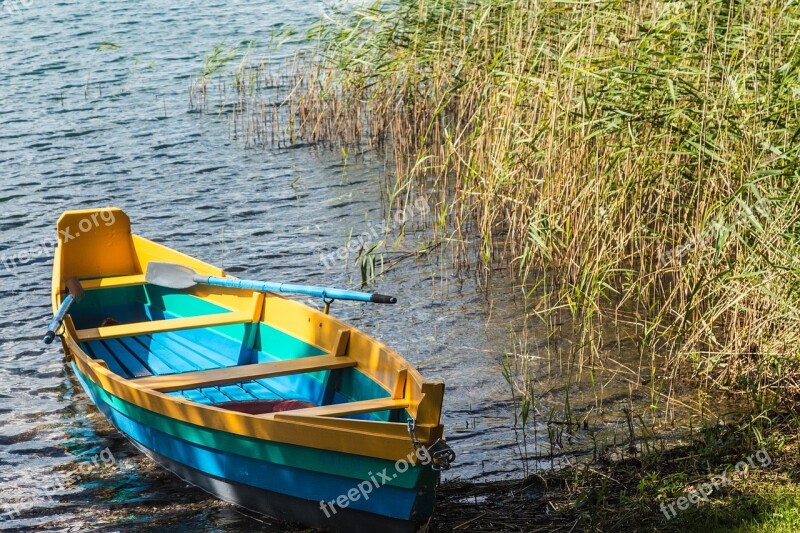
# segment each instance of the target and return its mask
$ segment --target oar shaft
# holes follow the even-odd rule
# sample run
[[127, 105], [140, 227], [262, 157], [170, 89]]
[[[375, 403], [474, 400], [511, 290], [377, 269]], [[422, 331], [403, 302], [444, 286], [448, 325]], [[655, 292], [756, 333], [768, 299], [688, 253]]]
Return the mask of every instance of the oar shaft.
[[61, 324], [70, 307], [75, 300], [75, 298], [70, 294], [63, 300], [57, 312], [54, 316], [49, 325], [45, 336], [43, 340], [47, 345], [52, 343]]
[[393, 304], [398, 300], [391, 296], [324, 287], [241, 279], [228, 277], [218, 277], [201, 275], [185, 265], [165, 262], [152, 261], [148, 263], [145, 278], [148, 283], [173, 289], [186, 289], [198, 284], [203, 284], [258, 291], [268, 291], [304, 294], [329, 299], [353, 300], [367, 302]]
[[245, 280], [234, 278], [224, 278], [209, 276], [194, 276], [194, 282], [218, 286], [251, 290], [293, 293], [301, 294], [332, 299], [362, 301], [380, 303], [395, 303], [396, 299], [392, 297], [355, 291], [315, 286]]

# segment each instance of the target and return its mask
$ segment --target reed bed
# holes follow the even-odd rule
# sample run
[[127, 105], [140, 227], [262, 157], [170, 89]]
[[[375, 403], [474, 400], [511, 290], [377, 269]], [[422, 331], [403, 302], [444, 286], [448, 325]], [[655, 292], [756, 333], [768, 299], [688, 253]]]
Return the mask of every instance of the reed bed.
[[402, 0], [353, 9], [318, 28], [319, 50], [299, 98], [299, 122], [309, 135], [374, 145], [389, 139], [401, 182], [423, 182], [441, 195], [439, 205], [459, 243], [479, 234], [478, 255], [489, 274], [493, 265], [512, 264], [528, 283], [536, 314], [544, 320], [554, 311], [568, 308], [576, 320], [580, 349], [574, 354], [590, 367], [599, 363], [607, 321], [635, 326], [642, 355], [662, 371], [689, 370], [757, 393], [759, 402], [796, 398], [800, 341], [800, 181], [798, 177], [800, 69], [800, 7], [788, 1], [703, 1], [663, 2], [511, 0]]
[[551, 325], [554, 314], [571, 313], [577, 338], [572, 356], [588, 371], [603, 364], [603, 347], [615, 325], [632, 333], [643, 365], [657, 375], [703, 376], [710, 385], [745, 391], [762, 407], [794, 402], [800, 392], [800, 182], [798, 178], [800, 142], [800, 6], [789, 0], [719, 1], [400, 0], [352, 6], [330, 16], [313, 30], [314, 49], [298, 55], [285, 88], [265, 97], [265, 90], [276, 87], [262, 66], [242, 67], [232, 108], [236, 131], [256, 144], [309, 142], [364, 149], [384, 146], [392, 153], [397, 172], [395, 191], [420, 186], [434, 195], [440, 229], [490, 277], [493, 268], [511, 265], [524, 282], [536, 319]]

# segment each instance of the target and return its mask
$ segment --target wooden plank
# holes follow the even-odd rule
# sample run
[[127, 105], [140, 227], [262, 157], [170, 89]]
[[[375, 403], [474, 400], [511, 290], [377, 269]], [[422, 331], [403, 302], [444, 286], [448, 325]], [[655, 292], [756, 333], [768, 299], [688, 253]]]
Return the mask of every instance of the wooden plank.
[[242, 312], [233, 312], [172, 319], [142, 322], [78, 330], [77, 334], [79, 342], [101, 339], [147, 334], [159, 332], [225, 325], [252, 321], [252, 314], [250, 310]]
[[139, 341], [144, 337], [122, 337], [108, 340], [110, 348], [116, 341], [123, 349], [122, 353], [119, 349], [112, 348], [115, 354], [124, 353], [125, 349], [139, 360], [150, 370], [152, 375], [170, 374], [196, 370], [193, 368], [183, 368], [173, 362], [175, 358], [164, 357], [155, 352], [151, 343], [145, 344]]
[[111, 371], [123, 377], [127, 378], [132, 376], [122, 364], [118, 360], [116, 356], [108, 351], [102, 344], [102, 341], [94, 341], [83, 345], [87, 354], [96, 360], [102, 360], [106, 363], [106, 367]]
[[[251, 322], [258, 323], [263, 312], [264, 300], [265, 297], [263, 293], [259, 292], [254, 292], [251, 297], [252, 309], [252, 313]], [[248, 347], [252, 347], [252, 344]]]
[[[138, 377], [148, 377], [152, 375], [151, 371], [141, 364], [141, 362], [126, 351], [122, 353], [114, 353], [113, 349], [106, 345], [107, 341], [97, 340], [87, 344], [95, 358], [105, 360], [109, 365], [110, 370], [125, 378]], [[117, 364], [110, 364], [113, 360]], [[122, 372], [117, 371], [122, 369]]]
[[408, 375], [408, 367], [403, 365], [398, 371], [397, 377], [391, 397], [394, 399], [402, 399], [405, 395], [405, 388]]
[[145, 276], [144, 274], [134, 274], [136, 275], [119, 276], [81, 280], [79, 281], [84, 290], [91, 290], [118, 287], [141, 285], [146, 283]]
[[336, 341], [335, 341], [333, 354], [337, 356], [342, 356], [346, 355], [349, 341], [350, 337], [350, 329], [340, 329], [337, 333]]
[[169, 372], [169, 367], [164, 366], [157, 364], [155, 369], [147, 364], [148, 358], [146, 354], [137, 355], [137, 353], [128, 350], [120, 339], [107, 339], [102, 341], [110, 353], [117, 357], [121, 364], [130, 370], [133, 377], [149, 377], [155, 374]]
[[421, 384], [421, 391], [423, 396], [417, 408], [417, 425], [429, 425], [438, 426], [440, 423], [441, 409], [445, 387], [444, 381], [427, 381]]
[[[160, 334], [132, 337], [135, 339], [142, 339], [153, 355], [165, 361], [169, 361], [171, 365], [175, 366], [177, 372], [191, 372], [223, 367], [230, 364], [214, 363], [198, 356], [196, 352], [171, 341], [167, 336], [174, 334], [166, 331], [165, 333]], [[204, 365], [197, 364], [198, 362], [205, 363]]]
[[144, 387], [162, 392], [169, 392], [182, 389], [206, 387], [229, 383], [247, 381], [324, 370], [331, 370], [355, 366], [356, 362], [348, 357], [325, 355], [280, 361], [216, 369], [196, 372], [159, 376], [147, 377], [131, 381]]
[[[176, 357], [181, 357], [195, 367], [192, 371], [206, 370], [223, 367], [234, 366], [238, 364], [236, 358], [230, 356], [230, 347], [224, 347], [217, 349], [212, 345], [203, 344], [178, 331], [158, 333], [150, 336], [154, 341], [162, 344], [174, 352]], [[208, 336], [214, 340], [216, 336]]]
[[240, 386], [258, 400], [265, 400], [284, 399], [284, 398], [268, 388], [261, 383], [253, 381], [255, 382], [244, 383]]
[[409, 407], [409, 402], [405, 400], [401, 400], [390, 398], [376, 399], [359, 401], [323, 406], [306, 408], [276, 413], [272, 413], [258, 416], [265, 417], [274, 414], [273, 418], [283, 418], [287, 415], [298, 416], [319, 416], [324, 417], [345, 416], [386, 410], [391, 409], [405, 409]]
[[[319, 437], [323, 430], [333, 430], [352, 434], [350, 438], [362, 438], [362, 444], [369, 446], [374, 445], [371, 439], [364, 439], [365, 435], [377, 437], [382, 436], [407, 440], [411, 444], [406, 423], [383, 422], [367, 420], [314, 416], [306, 416], [295, 414], [301, 412], [299, 410], [260, 415], [254, 418], [270, 420], [279, 423], [286, 423], [298, 426], [301, 432], [311, 431]], [[421, 442], [430, 442], [442, 436], [443, 432], [442, 426], [429, 426], [417, 424], [416, 429], [417, 436]], [[374, 453], [379, 450], [373, 449]]]

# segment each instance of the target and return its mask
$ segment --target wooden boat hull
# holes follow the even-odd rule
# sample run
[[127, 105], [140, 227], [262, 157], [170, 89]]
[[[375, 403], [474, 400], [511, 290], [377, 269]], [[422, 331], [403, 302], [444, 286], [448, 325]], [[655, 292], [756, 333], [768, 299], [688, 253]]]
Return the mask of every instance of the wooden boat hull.
[[[249, 456], [229, 453], [227, 449], [236, 445], [227, 441], [224, 449], [216, 448], [196, 433], [199, 428], [185, 428], [169, 420], [147, 420], [148, 415], [106, 394], [94, 385], [73, 366], [74, 372], [85, 391], [105, 417], [139, 449], [169, 471], [220, 499], [281, 520], [300, 523], [326, 530], [408, 532], [417, 531], [421, 526], [419, 521], [400, 518], [408, 515], [430, 516], [438, 476], [430, 469], [407, 472], [406, 486], [372, 486], [361, 506], [357, 500], [344, 508], [327, 506], [327, 513], [320, 505], [328, 496], [346, 494], [364, 480], [302, 469]], [[393, 461], [374, 464], [375, 473], [382, 472], [390, 477], [396, 474]], [[335, 458], [319, 457], [320, 461], [334, 462]], [[309, 449], [302, 452], [315, 454], [316, 450]]]
[[[404, 360], [373, 339], [339, 321], [292, 300], [240, 290], [200, 288], [186, 292], [164, 290], [144, 284], [140, 276], [147, 260], [181, 260], [190, 266], [221, 274], [209, 266], [140, 238], [128, 236], [132, 263], [126, 268], [87, 269], [82, 258], [70, 265], [69, 243], [60, 239], [54, 270], [54, 306], [60, 305], [66, 277], [77, 274], [87, 288], [87, 298], [66, 320], [62, 340], [69, 364], [88, 395], [108, 420], [146, 454], [182, 478], [224, 500], [270, 516], [328, 530], [361, 531], [414, 531], [425, 525], [432, 513], [439, 473], [427, 449], [442, 437], [440, 414], [443, 386], [423, 380]], [[92, 241], [80, 242], [79, 253], [84, 254], [126, 238], [127, 216], [114, 209], [116, 224], [106, 231], [95, 230]], [[275, 398], [320, 406], [283, 412], [247, 413], [225, 408], [235, 402], [264, 402]], [[90, 217], [94, 211], [66, 212], [58, 227]], [[408, 417], [418, 421], [415, 446], [404, 422]]]

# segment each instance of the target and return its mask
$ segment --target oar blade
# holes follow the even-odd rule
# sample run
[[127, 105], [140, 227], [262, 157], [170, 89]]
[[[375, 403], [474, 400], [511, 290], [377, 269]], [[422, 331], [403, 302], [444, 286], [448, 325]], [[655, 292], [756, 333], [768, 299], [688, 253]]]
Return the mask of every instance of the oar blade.
[[197, 285], [193, 277], [197, 274], [191, 269], [182, 265], [164, 262], [151, 261], [148, 264], [145, 276], [146, 281], [151, 284], [176, 289], [184, 289]]

